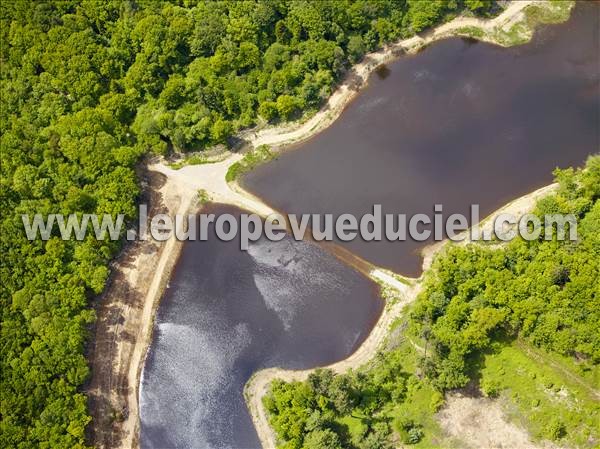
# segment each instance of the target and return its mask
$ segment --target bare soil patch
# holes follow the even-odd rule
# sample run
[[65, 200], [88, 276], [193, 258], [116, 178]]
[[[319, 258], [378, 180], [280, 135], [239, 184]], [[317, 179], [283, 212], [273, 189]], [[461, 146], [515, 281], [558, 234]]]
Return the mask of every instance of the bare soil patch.
[[549, 442], [539, 443], [533, 443], [525, 430], [509, 422], [504, 415], [499, 402], [483, 397], [471, 397], [457, 392], [446, 396], [446, 405], [438, 414], [439, 421], [443, 429], [451, 436], [461, 441], [465, 447], [476, 449], [527, 449], [554, 448], [558, 447]]

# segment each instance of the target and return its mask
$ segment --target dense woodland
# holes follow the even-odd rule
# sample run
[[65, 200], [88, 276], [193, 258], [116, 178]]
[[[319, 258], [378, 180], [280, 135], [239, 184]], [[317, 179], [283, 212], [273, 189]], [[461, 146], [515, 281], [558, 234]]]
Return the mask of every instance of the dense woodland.
[[[600, 215], [600, 155], [588, 158], [586, 170], [557, 170], [555, 174], [560, 186], [557, 192], [538, 201], [535, 212], [539, 216], [558, 213], [575, 215], [578, 220], [578, 237], [576, 241], [556, 240], [556, 227], [549, 241], [543, 228], [537, 240], [514, 239], [511, 243], [491, 248], [481, 244], [453, 245], [436, 259], [402, 333], [418, 360], [410, 366], [410, 358], [402, 347], [382, 352], [371, 365], [356, 372], [336, 376], [326, 370], [317, 370], [305, 383], [276, 381], [264, 402], [282, 446], [286, 448], [325, 449], [343, 448], [382, 449], [396, 447], [393, 443], [416, 444], [425, 436], [423, 410], [428, 408], [431, 415], [442, 405], [444, 392], [464, 386], [472, 379], [478, 380], [487, 355], [496, 352], [515, 341], [538, 348], [544, 353], [565, 356], [568, 368], [578, 369], [580, 373], [597, 372], [600, 361]], [[573, 408], [552, 400], [540, 406], [540, 400], [525, 405], [527, 413], [541, 417], [539, 438], [555, 440], [569, 438], [595, 448], [600, 439], [597, 425], [600, 415], [597, 397], [593, 396], [589, 402], [580, 401]], [[502, 385], [495, 379], [485, 377], [479, 386], [486, 396], [494, 397], [501, 393]], [[546, 378], [535, 379], [535, 371], [531, 370], [528, 378], [550, 392], [554, 385]], [[526, 383], [522, 373], [513, 372], [508, 383]], [[428, 400], [415, 404], [420, 394]], [[562, 422], [559, 413], [573, 422]]]
[[492, 2], [485, 0], [398, 1], [394, 0], [284, 1], [280, 0], [211, 2], [190, 0], [160, 2], [147, 0], [77, 1], [14, 1], [0, 2], [2, 104], [1, 123], [0, 251], [2, 255], [0, 295], [2, 320], [1, 337], [1, 447], [63, 448], [85, 446], [85, 429], [90, 420], [80, 388], [90, 373], [83, 352], [87, 331], [95, 319], [90, 304], [103, 289], [109, 273], [108, 262], [120, 248], [118, 243], [90, 239], [64, 242], [55, 236], [46, 242], [26, 240], [19, 214], [122, 213], [133, 219], [139, 188], [134, 168], [144, 154], [199, 150], [225, 142], [243, 127], [294, 118], [319, 106], [351, 63], [387, 41], [412, 35], [466, 8], [485, 14]]

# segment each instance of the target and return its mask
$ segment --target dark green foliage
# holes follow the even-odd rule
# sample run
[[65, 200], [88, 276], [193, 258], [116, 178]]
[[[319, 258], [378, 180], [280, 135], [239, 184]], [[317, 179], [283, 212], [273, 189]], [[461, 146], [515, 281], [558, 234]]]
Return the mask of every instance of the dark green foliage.
[[341, 449], [342, 447], [339, 437], [336, 433], [329, 429], [322, 430], [314, 430], [309, 432], [306, 436], [304, 440], [303, 449]]
[[395, 429], [398, 433], [402, 442], [406, 444], [415, 444], [419, 442], [424, 437], [424, 433], [420, 425], [416, 424], [411, 418], [400, 417], [395, 420], [393, 424]]
[[559, 420], [555, 418], [546, 425], [545, 432], [546, 436], [551, 440], [556, 441], [562, 438], [566, 435], [566, 428], [564, 424]]

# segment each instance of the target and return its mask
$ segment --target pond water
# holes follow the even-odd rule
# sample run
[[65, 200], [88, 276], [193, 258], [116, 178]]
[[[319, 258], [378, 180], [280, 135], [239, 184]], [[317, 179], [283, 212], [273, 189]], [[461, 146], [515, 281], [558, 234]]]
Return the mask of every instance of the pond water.
[[[543, 27], [530, 44], [507, 49], [457, 38], [435, 43], [416, 55], [402, 58], [388, 65], [386, 70], [370, 78], [368, 87], [363, 90], [335, 123], [315, 137], [251, 172], [243, 180], [243, 186], [280, 211], [291, 213], [331, 213], [336, 216], [349, 212], [358, 217], [372, 210], [374, 204], [381, 204], [384, 213], [433, 214], [434, 204], [442, 204], [445, 217], [454, 212], [467, 214], [470, 204], [479, 204], [482, 218], [512, 199], [549, 183], [554, 168], [582, 164], [588, 154], [599, 151], [600, 95], [599, 4], [585, 3], [578, 6], [568, 23]], [[415, 276], [420, 275], [421, 263], [418, 251], [425, 243], [411, 242], [367, 242], [357, 239], [341, 245], [371, 262], [403, 274]]]
[[[343, 264], [315, 244], [287, 238], [279, 242], [261, 241], [252, 244], [247, 252], [240, 252], [238, 241], [221, 242], [214, 235], [205, 242], [191, 242], [185, 245], [157, 315], [152, 345], [147, 357], [140, 388], [141, 444], [142, 448], [247, 448], [260, 446], [242, 395], [244, 385], [253, 372], [264, 367], [306, 368], [330, 363], [348, 356], [363, 341], [381, 313], [383, 304], [374, 283]], [[228, 206], [212, 205], [204, 212], [240, 214], [240, 210]]]
[[[436, 43], [417, 55], [402, 58], [381, 71], [332, 126], [294, 151], [289, 151], [244, 177], [243, 185], [282, 212], [362, 215], [379, 203], [387, 213], [432, 213], [434, 203], [443, 204], [445, 213], [466, 212], [470, 203], [480, 204], [482, 216], [515, 197], [548, 183], [555, 166], [582, 165], [587, 154], [599, 151], [600, 68], [598, 4], [579, 5], [568, 23], [544, 28], [529, 45], [506, 49], [455, 38]], [[280, 242], [259, 241], [242, 253], [237, 242], [224, 243], [213, 237], [206, 242], [187, 242], [157, 313], [153, 341], [146, 360], [140, 388], [141, 442], [142, 448], [251, 448], [260, 447], [243, 399], [243, 386], [254, 371], [267, 366], [303, 368], [331, 363], [349, 355], [364, 339], [383, 309], [374, 284], [315, 244], [287, 239]], [[421, 262], [417, 254], [422, 242], [344, 242], [345, 248], [376, 264], [404, 274], [419, 275]], [[210, 212], [240, 214], [240, 209], [212, 204]]]

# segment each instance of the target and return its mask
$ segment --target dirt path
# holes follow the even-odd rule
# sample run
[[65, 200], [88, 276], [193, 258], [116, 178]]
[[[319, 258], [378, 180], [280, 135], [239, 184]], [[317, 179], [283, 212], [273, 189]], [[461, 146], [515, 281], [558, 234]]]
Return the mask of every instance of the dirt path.
[[[95, 329], [95, 336], [89, 355], [92, 371], [92, 378], [87, 389], [93, 422], [90, 436], [96, 448], [129, 448], [138, 446], [139, 421], [138, 398], [139, 379], [146, 351], [152, 335], [153, 316], [165, 283], [178, 256], [182, 244], [173, 238], [161, 243], [150, 240], [132, 242], [114, 264], [114, 276], [106, 291], [99, 300], [98, 317]], [[172, 214], [186, 213], [196, 205], [196, 193], [154, 172], [149, 172], [150, 185], [146, 192], [151, 194], [148, 202], [150, 206], [149, 215], [160, 212]]]

